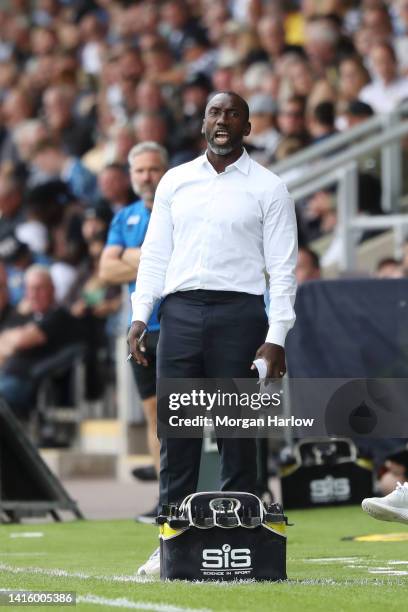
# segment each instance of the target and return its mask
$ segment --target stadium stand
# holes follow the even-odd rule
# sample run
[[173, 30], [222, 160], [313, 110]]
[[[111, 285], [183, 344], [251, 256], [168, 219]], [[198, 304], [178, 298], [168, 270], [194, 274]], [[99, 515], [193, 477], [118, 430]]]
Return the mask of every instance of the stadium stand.
[[357, 276], [376, 275], [377, 263], [391, 257], [398, 263], [400, 276], [408, 274], [404, 243], [408, 233], [407, 188], [408, 13], [405, 1], [355, 0], [283, 0], [276, 2], [257, 0], [88, 0], [3, 0], [0, 10], [0, 257], [6, 267], [13, 307], [23, 311], [22, 282], [24, 270], [33, 262], [49, 266], [55, 284], [57, 301], [71, 309], [71, 314], [86, 321], [88, 349], [85, 353], [86, 379], [85, 398], [88, 403], [101, 402], [96, 414], [138, 422], [138, 407], [130, 406], [129, 375], [118, 358], [116, 380], [122, 384], [116, 399], [112, 401], [115, 377], [115, 343], [124, 351], [123, 328], [117, 341], [121, 297], [96, 280], [101, 241], [113, 213], [134, 200], [127, 177], [126, 156], [133, 145], [148, 139], [165, 145], [173, 167], [202, 153], [201, 119], [208, 95], [215, 90], [235, 90], [248, 100], [254, 128], [246, 143], [249, 154], [283, 176], [296, 199], [300, 243], [319, 254], [322, 279], [348, 273]]

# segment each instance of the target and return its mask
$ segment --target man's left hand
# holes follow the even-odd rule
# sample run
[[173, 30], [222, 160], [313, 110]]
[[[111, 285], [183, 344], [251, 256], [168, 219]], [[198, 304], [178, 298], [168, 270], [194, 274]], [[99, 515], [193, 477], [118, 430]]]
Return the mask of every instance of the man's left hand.
[[283, 377], [286, 372], [285, 350], [282, 346], [271, 343], [265, 343], [260, 346], [255, 355], [255, 359], [262, 358], [268, 363], [267, 378], [278, 379]]

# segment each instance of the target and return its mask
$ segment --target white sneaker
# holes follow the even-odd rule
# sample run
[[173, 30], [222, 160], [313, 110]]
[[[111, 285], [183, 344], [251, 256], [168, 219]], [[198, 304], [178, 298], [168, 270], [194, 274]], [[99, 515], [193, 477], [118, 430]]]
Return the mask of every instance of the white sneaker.
[[152, 554], [149, 558], [137, 571], [137, 575], [142, 576], [160, 576], [160, 547], [158, 547]]
[[362, 501], [362, 509], [373, 517], [379, 520], [400, 522], [404, 523], [408, 523], [408, 482], [402, 485], [398, 482], [395, 490], [386, 496], [381, 498], [375, 497], [371, 498], [367, 498]]

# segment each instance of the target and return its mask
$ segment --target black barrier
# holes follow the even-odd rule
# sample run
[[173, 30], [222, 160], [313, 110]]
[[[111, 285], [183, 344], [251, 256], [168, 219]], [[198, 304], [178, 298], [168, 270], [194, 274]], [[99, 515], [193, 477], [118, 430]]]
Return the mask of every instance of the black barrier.
[[373, 475], [371, 462], [358, 456], [357, 449], [351, 440], [343, 439], [310, 439], [299, 441], [294, 445], [293, 454], [280, 469], [282, 497], [284, 507], [288, 509], [318, 507], [336, 505], [347, 505], [360, 504], [363, 499], [373, 495]]
[[75, 501], [71, 499], [59, 481], [42, 459], [35, 447], [27, 437], [22, 427], [4, 402], [0, 399], [0, 521], [18, 522], [23, 517], [51, 515], [56, 520], [61, 520], [57, 510], [71, 511], [77, 518], [84, 518]]

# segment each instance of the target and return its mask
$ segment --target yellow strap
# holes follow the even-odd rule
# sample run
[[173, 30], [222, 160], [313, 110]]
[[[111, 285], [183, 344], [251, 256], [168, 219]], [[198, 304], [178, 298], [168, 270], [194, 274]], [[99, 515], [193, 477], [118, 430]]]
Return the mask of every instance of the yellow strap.
[[262, 526], [275, 533], [284, 537], [286, 537], [286, 524], [283, 522], [279, 523], [267, 522], [264, 524], [262, 524]]
[[175, 537], [179, 535], [188, 529], [188, 527], [186, 528], [180, 528], [176, 529], [171, 527], [170, 526], [167, 522], [159, 526], [159, 530], [160, 536], [163, 539], [169, 539]]

